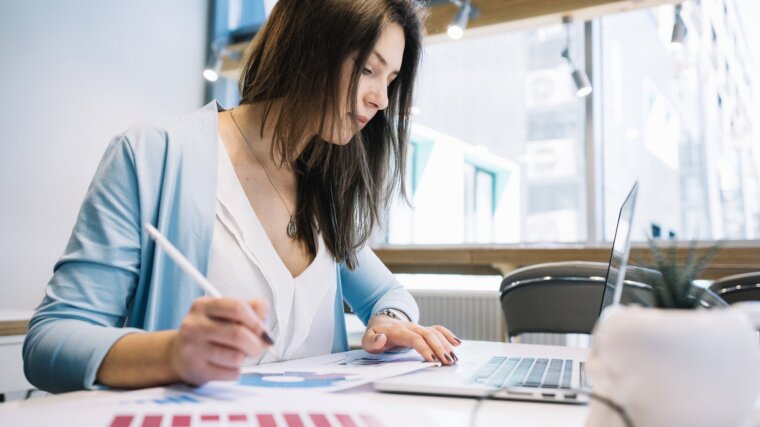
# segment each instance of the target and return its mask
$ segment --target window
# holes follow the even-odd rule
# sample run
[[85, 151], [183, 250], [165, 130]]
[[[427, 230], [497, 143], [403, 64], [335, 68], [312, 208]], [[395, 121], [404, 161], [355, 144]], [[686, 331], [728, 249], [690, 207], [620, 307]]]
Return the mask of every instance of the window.
[[[460, 41], [426, 45], [416, 91], [417, 111], [412, 138], [414, 147], [414, 187], [411, 211], [399, 204], [391, 209], [388, 225], [388, 243], [443, 244], [470, 243], [505, 243], [527, 241], [577, 241], [585, 239], [585, 100], [576, 96], [569, 64], [561, 55], [566, 46], [565, 26], [557, 25], [533, 30], [465, 38]], [[570, 54], [575, 64], [584, 65], [582, 24], [572, 24], [570, 28]]]
[[[724, 10], [723, 1], [684, 2], [680, 12], [688, 30], [682, 51], [674, 50], [671, 41], [676, 11], [673, 4], [602, 17], [593, 24], [592, 40], [585, 40], [582, 25], [575, 24], [570, 31], [571, 56], [576, 64], [584, 64], [583, 46], [599, 46], [594, 49], [593, 116], [586, 108], [586, 100], [575, 97], [567, 63], [559, 56], [565, 45], [564, 27], [560, 25], [503, 34], [486, 35], [426, 45], [417, 94], [416, 136], [427, 140], [426, 152], [416, 151], [415, 168], [416, 190], [412, 202], [410, 228], [401, 240], [394, 232], [394, 212], [390, 214], [388, 243], [453, 243], [570, 242], [588, 240], [587, 204], [601, 206], [603, 227], [601, 240], [611, 240], [620, 204], [635, 179], [642, 184], [633, 239], [656, 235], [664, 239], [751, 239], [760, 237], [760, 151], [750, 119], [754, 106], [747, 38], [733, 8]], [[601, 159], [600, 194], [587, 194], [585, 160], [587, 147], [597, 147], [594, 156]], [[587, 143], [586, 118], [591, 118], [597, 144]], [[499, 169], [483, 168], [467, 159], [474, 155], [482, 162], [499, 163]], [[726, 19], [714, 20], [717, 11], [725, 11]], [[493, 186], [493, 198], [485, 196], [488, 187]]]
[[465, 243], [489, 243], [493, 242], [494, 217], [495, 174], [480, 168], [474, 164], [466, 163], [464, 167], [464, 224], [465, 228], [464, 239]]
[[[685, 49], [673, 52], [668, 45], [673, 22], [673, 5], [656, 8], [603, 17], [600, 27], [602, 77], [599, 88], [603, 93], [601, 107], [604, 162], [603, 191], [607, 240], [612, 237], [618, 208], [633, 180], [638, 179], [642, 185], [637, 211], [638, 225], [633, 228], [635, 238], [644, 239], [646, 234], [683, 239], [751, 239], [760, 237], [758, 199], [758, 144], [750, 144], [754, 137], [747, 112], [752, 110], [754, 101], [750, 90], [741, 76], [746, 74], [745, 45], [725, 46], [731, 41], [744, 39], [731, 33], [744, 31], [741, 26], [721, 26], [721, 47], [701, 36], [699, 27], [689, 27]], [[720, 6], [711, 2], [684, 2], [683, 13], [693, 14], [695, 8]], [[708, 26], [713, 41], [717, 38], [715, 27]], [[701, 16], [710, 16], [705, 11], [699, 11]]]

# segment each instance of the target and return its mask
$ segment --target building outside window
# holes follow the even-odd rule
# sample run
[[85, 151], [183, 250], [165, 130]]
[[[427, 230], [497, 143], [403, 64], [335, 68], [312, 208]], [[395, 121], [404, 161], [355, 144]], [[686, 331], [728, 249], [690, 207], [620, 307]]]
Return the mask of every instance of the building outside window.
[[[607, 239], [611, 238], [618, 206], [627, 191], [626, 182], [638, 178], [644, 190], [640, 193], [638, 226], [632, 230], [637, 239], [642, 239], [658, 230], [662, 236], [683, 239], [751, 239], [760, 237], [758, 177], [760, 153], [751, 119], [755, 101], [748, 77], [754, 72], [747, 40], [734, 1], [684, 2], [681, 8], [666, 6], [604, 17], [600, 19], [602, 115], [604, 154], [604, 203]], [[681, 46], [671, 44], [674, 23], [679, 14], [689, 31]]]
[[[414, 156], [425, 156], [423, 169], [414, 169], [417, 186], [403, 232], [397, 232], [393, 207], [387, 224], [387, 244], [442, 244], [588, 241], [589, 231], [586, 212], [588, 199], [602, 211], [600, 240], [611, 240], [620, 205], [635, 179], [642, 183], [633, 238], [643, 240], [648, 236], [684, 239], [752, 239], [760, 237], [760, 145], [752, 120], [757, 99], [750, 81], [754, 71], [747, 37], [734, 0], [685, 1], [680, 8], [670, 5], [602, 17], [591, 23], [591, 39], [585, 40], [582, 24], [570, 26], [570, 54], [576, 64], [587, 62], [582, 53], [589, 50], [595, 74], [590, 112], [585, 99], [576, 97], [568, 63], [560, 55], [566, 44], [563, 25], [499, 34], [475, 35], [456, 41], [431, 42], [426, 45], [418, 85], [415, 129], [426, 135], [427, 153], [417, 149]], [[599, 150], [599, 194], [589, 194], [585, 160], [589, 150]], [[477, 153], [480, 163], [500, 162], [504, 171], [476, 180], [478, 166], [468, 162], [464, 153]], [[674, 25], [680, 17], [688, 31], [680, 50], [671, 43]], [[584, 130], [587, 117], [591, 117], [595, 141]], [[482, 196], [489, 185], [495, 186], [493, 199]], [[491, 217], [486, 216], [488, 200], [493, 204]], [[465, 206], [455, 205], [452, 200], [465, 200]]]
[[[563, 25], [537, 29], [467, 38], [457, 42], [430, 43], [426, 45], [418, 83], [413, 140], [426, 139], [427, 150], [415, 149], [415, 156], [426, 158], [423, 162], [415, 161], [414, 226], [409, 229], [407, 221], [396, 225], [396, 215], [406, 215], [404, 207], [394, 206], [389, 216], [387, 243], [395, 244], [513, 243], [527, 241], [580, 241], [585, 237], [585, 188], [584, 145], [585, 100], [576, 96], [567, 61], [560, 55], [566, 46], [566, 33]], [[582, 24], [571, 25], [571, 53], [577, 63], [583, 64]]]

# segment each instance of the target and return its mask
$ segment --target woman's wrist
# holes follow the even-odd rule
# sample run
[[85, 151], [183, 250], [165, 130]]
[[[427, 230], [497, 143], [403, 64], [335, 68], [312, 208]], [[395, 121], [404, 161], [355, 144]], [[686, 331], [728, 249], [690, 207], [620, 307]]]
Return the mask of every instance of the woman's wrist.
[[369, 328], [375, 326], [392, 324], [396, 324], [405, 322], [405, 320], [398, 319], [378, 312], [369, 319], [367, 326]]
[[385, 308], [375, 313], [372, 317], [381, 316], [386, 316], [399, 321], [403, 321], [407, 322], [411, 321], [410, 317], [405, 313], [399, 309], [391, 308]]
[[177, 330], [166, 331], [168, 336], [165, 350], [163, 351], [164, 359], [163, 363], [164, 367], [163, 371], [168, 374], [168, 382], [173, 383], [184, 381], [183, 380], [182, 376], [178, 369], [177, 357], [179, 342], [179, 334]]
[[110, 387], [121, 388], [135, 388], [164, 385], [179, 382], [181, 378], [176, 369], [173, 357], [173, 353], [177, 335], [177, 331], [162, 331], [158, 332], [138, 333], [125, 335], [113, 345], [102, 362], [97, 375], [97, 382]]

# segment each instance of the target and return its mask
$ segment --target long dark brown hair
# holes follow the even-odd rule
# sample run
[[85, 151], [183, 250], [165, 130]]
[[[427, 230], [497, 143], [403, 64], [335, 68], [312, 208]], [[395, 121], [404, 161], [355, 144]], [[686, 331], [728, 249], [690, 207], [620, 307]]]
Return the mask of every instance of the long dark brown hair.
[[[405, 196], [404, 177], [414, 83], [421, 50], [423, 9], [413, 0], [279, 0], [245, 54], [240, 81], [241, 104], [265, 103], [262, 123], [266, 123], [274, 100], [280, 101], [281, 107], [275, 120], [271, 159], [293, 166], [297, 176], [296, 238], [304, 242], [312, 255], [316, 254], [316, 238], [320, 232], [328, 250], [338, 262], [343, 262], [351, 269], [356, 267], [356, 252], [367, 240], [397, 189]], [[356, 112], [357, 89], [361, 71], [383, 30], [389, 23], [396, 23], [404, 30], [405, 42], [401, 70], [388, 89], [388, 107], [376, 113], [367, 125], [346, 145], [327, 143], [318, 135], [342, 135], [341, 103], [346, 102], [339, 94], [342, 68], [348, 59], [354, 60], [347, 98]], [[311, 139], [299, 155], [298, 147], [305, 139]], [[317, 136], [306, 133], [315, 131]]]

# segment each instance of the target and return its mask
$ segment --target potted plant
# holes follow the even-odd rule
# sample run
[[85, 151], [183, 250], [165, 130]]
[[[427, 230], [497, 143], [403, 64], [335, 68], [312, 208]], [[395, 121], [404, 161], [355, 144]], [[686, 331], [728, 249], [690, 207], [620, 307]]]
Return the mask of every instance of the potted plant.
[[756, 331], [757, 327], [742, 309], [722, 306], [715, 308], [720, 299], [702, 287], [696, 286], [693, 282], [717, 252], [717, 247], [710, 248], [699, 258], [695, 243], [689, 250], [685, 264], [678, 264], [677, 246], [672, 246], [667, 253], [650, 240], [650, 246], [654, 261], [648, 281], [652, 287], [654, 308], [637, 305], [608, 307], [602, 314], [594, 332], [594, 342], [586, 365], [592, 387], [592, 399], [586, 427], [643, 426], [649, 427], [666, 426], [742, 426], [750, 417], [760, 389], [760, 344]]

